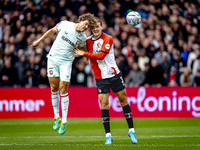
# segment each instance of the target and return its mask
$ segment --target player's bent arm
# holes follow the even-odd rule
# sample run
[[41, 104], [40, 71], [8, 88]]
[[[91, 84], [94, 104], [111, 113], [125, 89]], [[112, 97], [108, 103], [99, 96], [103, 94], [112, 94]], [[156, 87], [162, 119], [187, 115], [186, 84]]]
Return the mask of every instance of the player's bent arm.
[[105, 57], [107, 53], [101, 50], [100, 53], [95, 54], [93, 53], [88, 52], [84, 52], [84, 56], [88, 56], [87, 57], [96, 59], [103, 60]]
[[47, 38], [51, 36], [56, 32], [57, 32], [56, 26], [54, 27], [49, 30], [44, 34], [43, 35], [42, 37], [41, 37], [37, 40], [31, 45], [32, 47], [37, 46], [38, 46], [40, 42]]
[[42, 37], [38, 39], [40, 42], [47, 38], [51, 36], [56, 32], [57, 32], [56, 26], [53, 28], [52, 28], [45, 33]]

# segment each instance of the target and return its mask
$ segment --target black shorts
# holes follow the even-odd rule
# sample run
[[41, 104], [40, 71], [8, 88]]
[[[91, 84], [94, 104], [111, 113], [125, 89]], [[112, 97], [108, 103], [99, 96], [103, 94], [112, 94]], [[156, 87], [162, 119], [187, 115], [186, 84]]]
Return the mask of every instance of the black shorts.
[[121, 73], [120, 73], [115, 76], [110, 78], [104, 79], [96, 79], [97, 90], [98, 94], [105, 93], [110, 93], [110, 89], [112, 89], [113, 92], [116, 93], [124, 89], [125, 89], [125, 87], [123, 79]]

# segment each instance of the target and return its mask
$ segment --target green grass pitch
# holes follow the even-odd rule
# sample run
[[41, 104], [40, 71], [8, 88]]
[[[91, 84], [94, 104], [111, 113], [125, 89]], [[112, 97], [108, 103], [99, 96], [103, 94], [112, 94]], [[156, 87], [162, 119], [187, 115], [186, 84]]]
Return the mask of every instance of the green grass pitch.
[[200, 119], [134, 119], [134, 124], [138, 141], [138, 144], [132, 144], [130, 138], [127, 136], [128, 132], [128, 127], [125, 119], [111, 119], [111, 133], [114, 141], [112, 145], [108, 146], [104, 145], [105, 141], [105, 135], [101, 119], [68, 119], [67, 132], [63, 135], [59, 135], [58, 132], [52, 129], [53, 121], [52, 119], [0, 119], [0, 150], [9, 149], [13, 150], [38, 149], [51, 149], [58, 150], [62, 149], [69, 150], [97, 150], [101, 149], [120, 150], [126, 150], [130, 149], [135, 150], [164, 150], [168, 149], [173, 150], [183, 149], [188, 150], [200, 150]]

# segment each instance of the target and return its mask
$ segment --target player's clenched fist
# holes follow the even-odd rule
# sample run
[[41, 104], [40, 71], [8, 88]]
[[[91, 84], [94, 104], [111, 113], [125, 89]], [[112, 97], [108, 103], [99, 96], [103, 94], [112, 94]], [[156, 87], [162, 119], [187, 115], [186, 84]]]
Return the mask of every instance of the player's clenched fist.
[[77, 48], [75, 48], [74, 51], [76, 55], [78, 55], [83, 56], [85, 51], [81, 50]]
[[38, 41], [34, 41], [32, 45], [29, 47], [34, 47], [38, 46], [40, 42]]

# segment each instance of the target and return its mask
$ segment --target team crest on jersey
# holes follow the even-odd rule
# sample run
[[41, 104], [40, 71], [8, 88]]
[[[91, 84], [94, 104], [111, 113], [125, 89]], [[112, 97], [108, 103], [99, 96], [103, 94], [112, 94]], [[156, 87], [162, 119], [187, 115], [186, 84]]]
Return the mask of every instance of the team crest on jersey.
[[79, 39], [76, 43], [76, 45], [80, 44], [80, 43]]
[[97, 42], [97, 46], [99, 49], [101, 45], [100, 41], [98, 44]]
[[53, 75], [53, 70], [49, 70], [49, 74], [52, 75]]
[[110, 47], [110, 44], [106, 44], [105, 47], [107, 49], [111, 48]]

